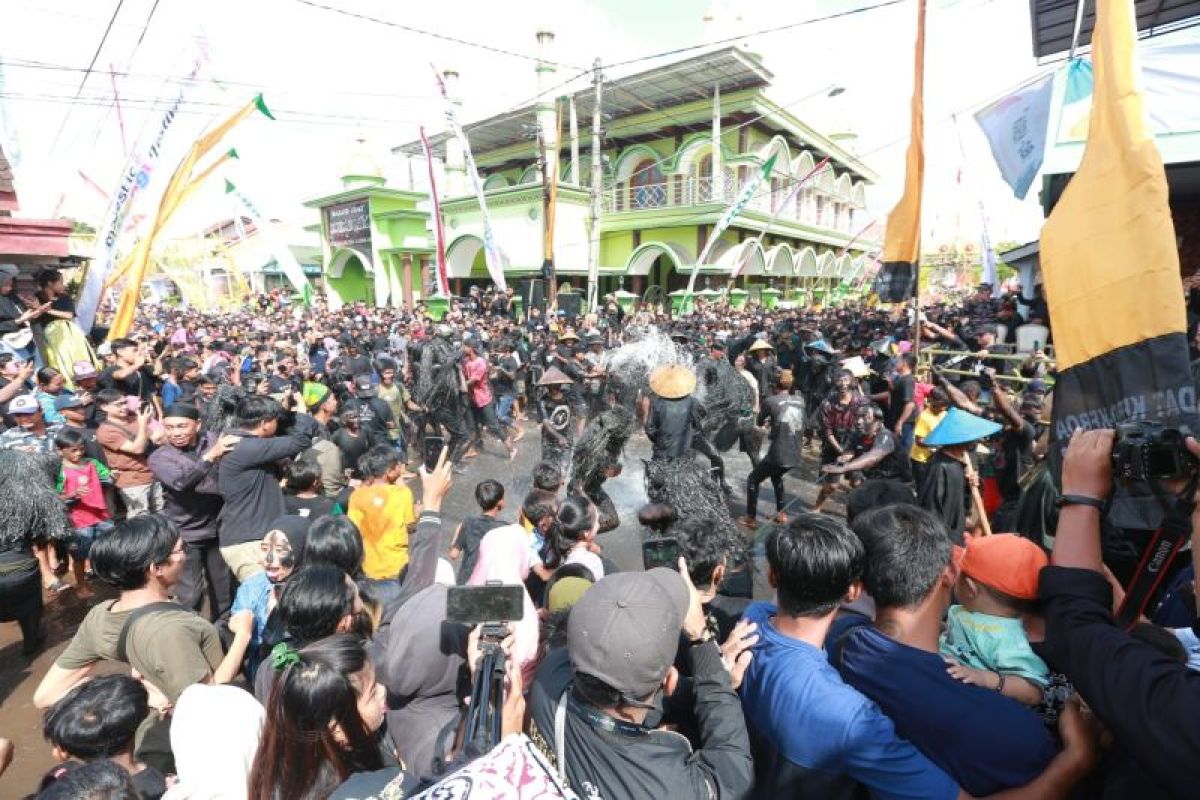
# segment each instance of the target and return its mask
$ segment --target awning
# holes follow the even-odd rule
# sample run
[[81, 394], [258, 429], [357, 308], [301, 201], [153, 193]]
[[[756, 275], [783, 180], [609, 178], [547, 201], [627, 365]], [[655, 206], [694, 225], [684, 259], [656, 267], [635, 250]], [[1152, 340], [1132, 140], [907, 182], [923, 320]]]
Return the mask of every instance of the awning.
[[[1030, 0], [1033, 55], [1039, 58], [1068, 52], [1071, 48], [1076, 12], [1079, 0]], [[1200, 0], [1134, 0], [1140, 37], [1150, 37], [1200, 23]], [[1095, 0], [1083, 0], [1085, 7], [1079, 42], [1080, 46], [1090, 45], [1092, 32], [1095, 22]]]
[[[737, 47], [728, 47], [611, 81], [605, 81], [603, 89], [603, 112], [614, 119], [651, 112], [698, 100], [711, 100], [714, 85], [720, 85], [722, 94], [768, 85], [773, 75], [753, 57]], [[474, 152], [485, 153], [504, 147], [529, 141], [528, 129], [536, 107], [531, 104], [523, 108], [463, 126]], [[574, 94], [578, 119], [591, 119], [594, 96], [591, 86]], [[393, 148], [393, 152], [419, 156], [423, 151], [421, 142], [417, 140]], [[430, 146], [438, 157], [444, 156], [444, 145], [447, 135], [443, 133], [430, 137]], [[696, 129], [707, 129], [712, 123], [706, 118]]]

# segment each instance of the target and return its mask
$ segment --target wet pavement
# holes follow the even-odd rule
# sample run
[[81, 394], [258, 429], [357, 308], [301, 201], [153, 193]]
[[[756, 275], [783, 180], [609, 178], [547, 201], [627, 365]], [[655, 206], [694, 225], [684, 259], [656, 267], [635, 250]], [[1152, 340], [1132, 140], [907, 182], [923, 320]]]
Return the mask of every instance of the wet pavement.
[[[53, 764], [50, 749], [41, 737], [41, 713], [33, 707], [32, 694], [43, 674], [63, 650], [90, 606], [116, 594], [97, 584], [95, 597], [84, 603], [70, 589], [47, 601], [46, 625], [49, 638], [46, 647], [32, 659], [21, 654], [20, 634], [16, 623], [0, 623], [0, 735], [14, 740], [17, 750], [13, 764], [0, 780], [0, 798], [18, 798], [35, 789], [38, 780]], [[479, 512], [472, 493], [477, 482], [490, 477], [503, 482], [506, 492], [506, 508], [500, 518], [514, 522], [522, 501], [532, 484], [531, 470], [540, 461], [540, 439], [536, 423], [525, 423], [526, 436], [518, 443], [518, 458], [510, 462], [497, 440], [485, 437], [483, 453], [469, 462], [466, 473], [454, 476], [454, 483], [442, 511], [445, 542], [464, 518]], [[642, 569], [641, 529], [637, 521], [637, 510], [645, 501], [643, 460], [650, 457], [650, 444], [639, 428], [626, 447], [623, 473], [605, 482], [605, 489], [614, 502], [622, 524], [597, 538], [605, 556], [621, 570]], [[793, 511], [809, 508], [816, 498], [815, 461], [809, 460], [785, 479], [785, 491]], [[748, 457], [734, 449], [724, 454], [727, 479], [735, 490], [729, 500], [732, 517], [742, 516], [745, 510], [745, 480], [751, 468]], [[768, 481], [760, 488], [758, 518], [766, 522], [774, 512], [774, 494]], [[756, 570], [755, 596], [768, 597], [770, 592], [761, 578], [762, 570]], [[118, 664], [105, 664], [99, 673], [119, 672]], [[840, 513], [841, 505], [831, 501], [827, 510]], [[697, 469], [707, 469], [707, 461], [702, 458], [696, 461]], [[415, 496], [420, 494], [419, 478], [412, 481]], [[766, 527], [761, 525], [756, 538], [761, 539]]]

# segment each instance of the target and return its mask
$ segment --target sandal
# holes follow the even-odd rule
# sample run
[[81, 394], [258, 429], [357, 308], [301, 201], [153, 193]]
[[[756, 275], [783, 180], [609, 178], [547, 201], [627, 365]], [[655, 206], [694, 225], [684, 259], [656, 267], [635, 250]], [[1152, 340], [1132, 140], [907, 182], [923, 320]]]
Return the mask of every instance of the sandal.
[[56, 595], [70, 588], [70, 584], [61, 580], [56, 580], [55, 582], [49, 585], [44, 585], [44, 590]]

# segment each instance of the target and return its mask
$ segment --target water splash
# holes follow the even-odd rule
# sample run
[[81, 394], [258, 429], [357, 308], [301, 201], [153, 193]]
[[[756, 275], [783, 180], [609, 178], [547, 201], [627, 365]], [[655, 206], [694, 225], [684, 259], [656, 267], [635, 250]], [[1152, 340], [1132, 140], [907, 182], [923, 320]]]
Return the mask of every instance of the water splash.
[[639, 390], [645, 394], [649, 388], [649, 375], [657, 367], [669, 364], [681, 364], [694, 369], [694, 359], [686, 349], [681, 348], [657, 327], [649, 326], [630, 327], [626, 334], [626, 343], [612, 351], [605, 353], [602, 364], [610, 379], [618, 384], [616, 393], [620, 402], [630, 402]]

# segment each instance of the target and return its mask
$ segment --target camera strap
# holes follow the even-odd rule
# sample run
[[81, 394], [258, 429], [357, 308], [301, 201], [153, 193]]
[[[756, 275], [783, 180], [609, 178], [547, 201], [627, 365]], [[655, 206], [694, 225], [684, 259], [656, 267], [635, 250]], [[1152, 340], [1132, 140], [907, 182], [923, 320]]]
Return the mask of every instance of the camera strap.
[[1200, 477], [1200, 473], [1191, 477], [1185, 489], [1176, 497], [1161, 488], [1157, 482], [1151, 482], [1151, 486], [1165, 513], [1163, 520], [1146, 547], [1127, 587], [1125, 596], [1116, 613], [1116, 621], [1119, 627], [1126, 630], [1131, 629], [1136, 624], [1160, 589], [1179, 551], [1190, 538], [1192, 532], [1191, 517], [1195, 507], [1194, 497]]

